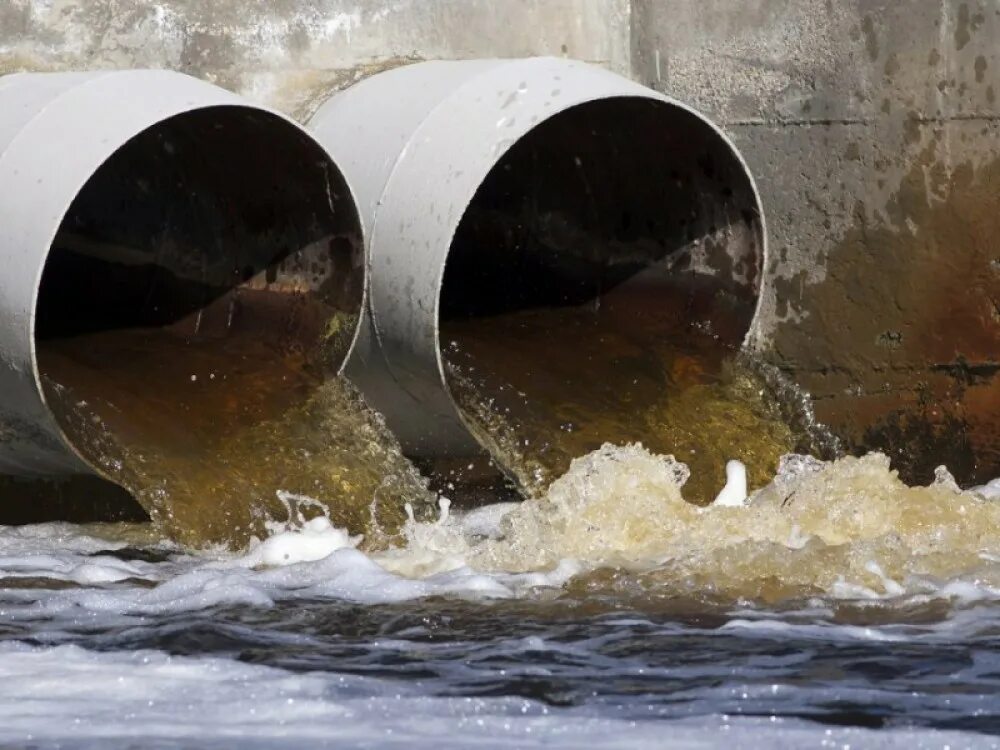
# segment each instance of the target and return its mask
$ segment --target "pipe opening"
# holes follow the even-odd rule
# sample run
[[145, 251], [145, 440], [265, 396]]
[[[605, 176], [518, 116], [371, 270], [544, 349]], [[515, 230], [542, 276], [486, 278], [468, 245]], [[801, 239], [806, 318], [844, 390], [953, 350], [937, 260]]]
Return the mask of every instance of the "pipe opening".
[[[278, 116], [248, 107], [217, 106], [176, 115], [147, 129], [120, 147], [87, 181], [65, 215], [46, 260], [37, 300], [35, 330], [36, 358], [46, 397], [67, 439], [89, 463], [110, 478], [131, 488], [144, 483], [122, 464], [141, 465], [148, 478], [199, 470], [182, 468], [185, 460], [197, 464], [244, 430], [277, 417], [306, 400], [328, 376], [338, 371], [352, 343], [364, 288], [363, 244], [359, 218], [343, 177], [325, 152], [307, 135]], [[78, 407], [86, 401], [88, 417]]]
[[527, 490], [538, 489], [567, 469], [570, 460], [607, 442], [638, 442], [697, 464], [694, 454], [683, 455], [675, 426], [687, 389], [719, 382], [726, 363], [740, 347], [754, 315], [763, 258], [762, 227], [753, 183], [729, 144], [702, 119], [680, 107], [653, 99], [622, 97], [586, 103], [549, 118], [519, 140], [493, 168], [469, 204], [451, 245], [440, 296], [440, 338], [449, 388], [471, 428]]

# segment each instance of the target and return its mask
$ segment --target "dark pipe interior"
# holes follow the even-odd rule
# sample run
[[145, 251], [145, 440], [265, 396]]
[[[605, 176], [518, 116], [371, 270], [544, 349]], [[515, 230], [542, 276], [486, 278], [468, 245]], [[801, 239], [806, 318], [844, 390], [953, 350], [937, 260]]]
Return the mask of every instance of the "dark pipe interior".
[[[694, 302], [708, 285], [714, 293], [707, 306], [740, 318], [733, 335], [741, 338], [750, 323], [760, 274], [761, 230], [754, 193], [741, 165], [720, 137], [700, 119], [682, 109], [652, 100], [624, 97], [579, 105], [546, 121], [515, 144], [484, 180], [463, 217], [450, 251], [441, 298], [442, 321], [494, 315], [528, 308], [575, 305], [591, 302], [632, 281], [645, 288], [660, 287]], [[662, 299], [661, 304], [677, 305], [676, 299]]]
[[[311, 304], [354, 313], [360, 306], [363, 278], [358, 220], [342, 177], [323, 151], [310, 139], [274, 115], [240, 107], [214, 107], [176, 116], [143, 132], [121, 147], [89, 180], [65, 216], [45, 267], [37, 306], [36, 337], [39, 342], [112, 329], [175, 326], [190, 320], [187, 332], [204, 336], [204, 311], [228, 295], [233, 309], [226, 308], [226, 334], [243, 325], [258, 325], [257, 316]], [[314, 330], [260, 327], [255, 331], [276, 341], [310, 344]]]
[[[103, 461], [84, 424], [67, 410], [65, 393], [107, 401], [123, 414], [119, 431], [149, 451], [181, 449], [195, 436], [220, 435], [273, 414], [301, 397], [343, 362], [363, 296], [363, 251], [359, 219], [344, 180], [325, 152], [313, 140], [277, 116], [249, 108], [225, 106], [183, 113], [153, 126], [124, 144], [87, 182], [64, 217], [43, 272], [36, 310], [36, 351], [48, 399], [68, 438], [94, 464]], [[227, 380], [227, 387], [210, 397], [192, 389], [193, 372]]]
[[[642, 98], [616, 98], [579, 105], [544, 121], [516, 143], [490, 172], [467, 208], [450, 248], [440, 299], [441, 338], [453, 395], [468, 417], [484, 401], [515, 428], [511, 440], [537, 456], [574, 431], [574, 444], [565, 448], [568, 454], [596, 448], [604, 441], [651, 440], [641, 432], [643, 421], [683, 370], [709, 371], [740, 346], [754, 316], [762, 263], [762, 227], [752, 183], [728, 144], [704, 121], [678, 106]], [[470, 400], [456, 367], [475, 380], [480, 393]], [[566, 468], [566, 460], [554, 462], [556, 473]]]

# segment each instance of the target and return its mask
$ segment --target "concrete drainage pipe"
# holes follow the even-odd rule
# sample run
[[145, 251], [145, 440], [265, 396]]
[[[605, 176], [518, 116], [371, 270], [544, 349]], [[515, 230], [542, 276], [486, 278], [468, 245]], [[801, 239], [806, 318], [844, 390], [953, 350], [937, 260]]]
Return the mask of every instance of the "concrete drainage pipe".
[[[8, 75], [0, 79], [0, 420], [0, 474], [27, 477], [106, 472], [64, 401], [111, 390], [136, 418], [118, 433], [141, 430], [183, 447], [196, 429], [217, 429], [301, 397], [306, 382], [291, 382], [286, 365], [306, 362], [327, 372], [339, 370], [353, 341], [364, 292], [363, 246], [356, 207], [339, 170], [310, 135], [285, 117], [194, 78], [161, 70], [120, 72]], [[205, 379], [230, 377], [231, 389], [196, 395], [194, 365], [204, 365]], [[154, 412], [161, 423], [140, 423]]]
[[[540, 453], [552, 448], [552, 435], [576, 432], [582, 441], [571, 450], [591, 448], [602, 439], [643, 439], [640, 427], [665, 371], [715, 367], [713, 356], [693, 356], [741, 346], [754, 314], [765, 254], [762, 210], [754, 182], [737, 150], [709, 120], [675, 100], [604, 70], [566, 59], [534, 59], [420, 63], [377, 75], [331, 98], [308, 124], [337, 161], [358, 199], [370, 251], [370, 305], [347, 372], [385, 416], [411, 456], [430, 460], [478, 455], [481, 442], [506, 464], [525, 442]], [[516, 429], [491, 431], [489, 411]], [[520, 483], [531, 484], [530, 468], [521, 467]], [[673, 343], [669, 354], [656, 351], [666, 340]]]

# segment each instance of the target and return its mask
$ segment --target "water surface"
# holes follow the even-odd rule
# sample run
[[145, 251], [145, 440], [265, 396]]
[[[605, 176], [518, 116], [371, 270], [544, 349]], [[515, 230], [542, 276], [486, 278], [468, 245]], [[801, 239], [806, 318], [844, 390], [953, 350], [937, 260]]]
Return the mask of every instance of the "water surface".
[[980, 493], [960, 492], [943, 472], [931, 487], [909, 488], [896, 478], [880, 455], [827, 463], [792, 457], [748, 508], [696, 508], [683, 501], [684, 466], [641, 449], [607, 447], [579, 461], [539, 500], [465, 516], [444, 507], [437, 521], [410, 521], [395, 549], [361, 552], [355, 539], [323, 519], [296, 518], [270, 528], [270, 538], [242, 552], [186, 550], [148, 526], [41, 525], [0, 531], [0, 741], [41, 746], [298, 747], [303, 745], [369, 747], [660, 747], [667, 735], [676, 746], [992, 747], [1000, 722], [995, 696], [1000, 678], [1000, 507]]

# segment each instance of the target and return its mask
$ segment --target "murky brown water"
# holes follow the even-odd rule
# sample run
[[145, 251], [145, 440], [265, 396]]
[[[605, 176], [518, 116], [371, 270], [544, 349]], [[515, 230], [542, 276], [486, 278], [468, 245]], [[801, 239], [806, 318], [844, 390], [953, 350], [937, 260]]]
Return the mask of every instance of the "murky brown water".
[[127, 329], [49, 341], [39, 352], [48, 398], [72, 443], [111, 479], [127, 488], [168, 535], [193, 547], [215, 542], [240, 547], [253, 535], [262, 536], [267, 519], [284, 520], [286, 509], [277, 496], [278, 491], [304, 495], [318, 500], [337, 524], [376, 543], [399, 527], [405, 501], [419, 506], [431, 499], [423, 480], [400, 453], [395, 439], [349, 384], [341, 379], [325, 377], [303, 353], [292, 349], [275, 351], [273, 344], [237, 331], [216, 340], [189, 337], [169, 329]]
[[[467, 515], [408, 521], [393, 541], [380, 532], [398, 526], [404, 502], [431, 498], [382, 425], [341, 379], [319, 380], [294, 356], [257, 368], [252, 346], [235, 350], [140, 332], [70, 339], [49, 351], [48, 370], [87, 390], [87, 397], [52, 383], [47, 390], [70, 431], [111, 476], [136, 489], [160, 526], [0, 528], [0, 602], [9, 620], [0, 630], [0, 672], [18, 689], [0, 694], [1, 737], [60, 737], [82, 725], [92, 738], [178, 736], [175, 724], [189, 729], [183, 744], [212, 746], [215, 737], [265, 737], [267, 746], [351, 731], [370, 742], [441, 743], [426, 728], [454, 716], [456, 746], [512, 739], [518, 747], [560, 736], [566, 748], [590, 744], [597, 727], [606, 727], [607, 747], [657, 745], [687, 720], [693, 741], [732, 741], [739, 730], [745, 745], [885, 742], [898, 745], [988, 746], [983, 733], [999, 731], [994, 703], [1000, 582], [1000, 504], [957, 487], [944, 472], [929, 488], [904, 485], [880, 454], [822, 462], [804, 456], [784, 458], [745, 508], [697, 507], [721, 481], [719, 462], [736, 455], [761, 477], [775, 452], [804, 439], [822, 445], [778, 379], [706, 343], [654, 351], [598, 328], [599, 336], [580, 335], [584, 321], [566, 311], [523, 314], [520, 323], [542, 319], [596, 357], [599, 342], [631, 360], [635, 393], [651, 398], [628, 419], [596, 407], [636, 408], [614, 388], [614, 367], [580, 379], [596, 400], [568, 412], [591, 430], [616, 430], [669, 444], [714, 480], [693, 486], [686, 465], [636, 446], [602, 446], [541, 488], [562, 461], [600, 432], [545, 429], [550, 419], [568, 414], [489, 372], [514, 405], [528, 405], [490, 438], [529, 440], [506, 456], [517, 471], [529, 457], [539, 469], [537, 496], [505, 511], [489, 532], [469, 531]], [[280, 542], [284, 558], [210, 550], [193, 555], [160, 538], [164, 531], [197, 546], [224, 529], [258, 530], [268, 515], [282, 521], [289, 510], [274, 499], [277, 488], [322, 500], [302, 508], [379, 541], [363, 555], [330, 526], [315, 529], [294, 521], [266, 544]], [[134, 353], [125, 383], [99, 365], [122, 351]], [[86, 694], [68, 694], [67, 672], [88, 677]], [[509, 318], [479, 352], [511, 340]], [[473, 389], [493, 416], [508, 415]], [[553, 375], [536, 382], [560, 392]], [[882, 733], [860, 735], [861, 727], [885, 727]], [[289, 396], [255, 401], [252, 393]]]
[[832, 457], [835, 442], [817, 429], [806, 404], [779, 376], [738, 352], [738, 333], [717, 314], [715, 324], [673, 304], [617, 291], [594, 303], [570, 307], [533, 309], [494, 316], [444, 322], [442, 336], [452, 392], [478, 436], [529, 495], [537, 496], [568, 469], [571, 461], [607, 443], [621, 445], [638, 441], [654, 452], [674, 455], [690, 466], [692, 476], [685, 490], [686, 499], [702, 506], [712, 501], [725, 482], [725, 462], [736, 457], [747, 465], [751, 486], [761, 487], [773, 478], [781, 455], [799, 450]]

